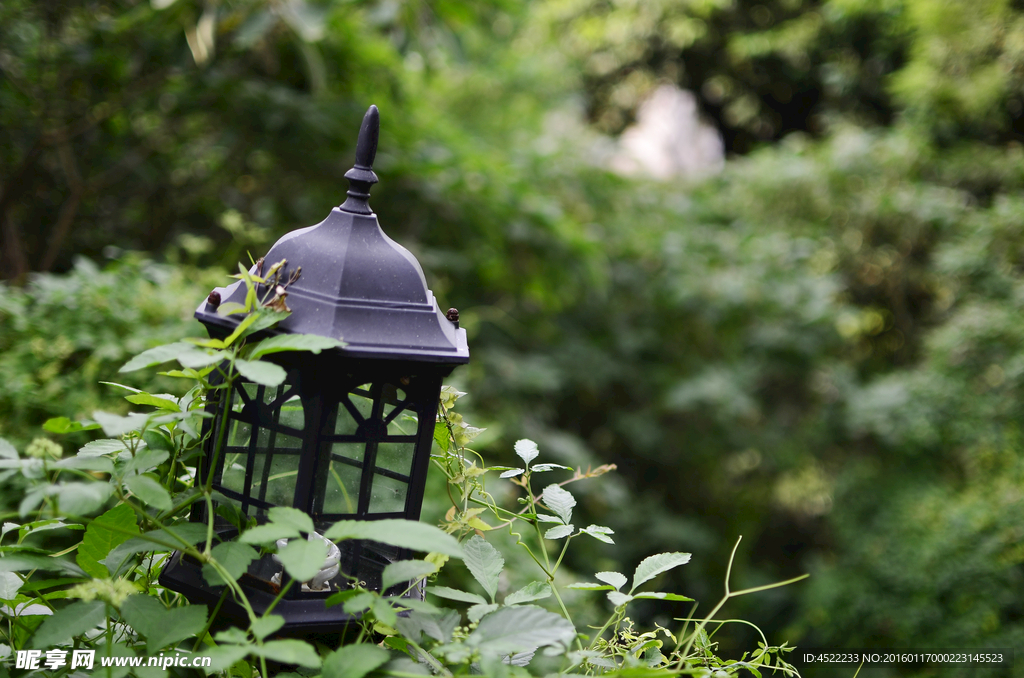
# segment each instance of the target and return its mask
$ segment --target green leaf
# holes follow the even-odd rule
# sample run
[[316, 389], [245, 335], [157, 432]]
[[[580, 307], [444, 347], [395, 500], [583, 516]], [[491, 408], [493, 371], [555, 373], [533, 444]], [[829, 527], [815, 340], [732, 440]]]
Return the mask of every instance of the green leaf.
[[358, 614], [370, 608], [376, 596], [372, 593], [367, 591], [358, 591], [356, 594], [348, 598], [343, 601], [343, 609], [346, 613], [353, 614]]
[[8, 553], [0, 558], [0, 572], [12, 572], [36, 570], [67, 573], [72, 576], [79, 577], [85, 576], [85, 572], [75, 564], [57, 557], [50, 557], [25, 553]]
[[606, 595], [611, 602], [617, 607], [626, 604], [632, 600], [633, 596], [617, 591], [609, 591]]
[[262, 525], [258, 525], [247, 530], [240, 536], [239, 541], [244, 543], [261, 545], [275, 542], [279, 539], [286, 538], [294, 538], [299, 536], [299, 530], [290, 525], [278, 523], [269, 523]]
[[254, 635], [261, 640], [273, 634], [283, 627], [286, 621], [284, 617], [272, 614], [267, 616], [259, 618], [251, 624], [251, 629]]
[[577, 504], [572, 494], [556, 484], [548, 485], [543, 491], [542, 496], [543, 503], [560, 518], [565, 525], [571, 523], [572, 509]]
[[59, 509], [64, 514], [75, 516], [82, 516], [98, 511], [109, 498], [113, 490], [107, 483], [91, 482], [72, 482], [70, 483], [62, 483], [51, 487], [52, 494], [56, 496]]
[[390, 656], [388, 652], [382, 648], [372, 644], [356, 644], [344, 646], [327, 656], [323, 661], [322, 678], [361, 678], [370, 672], [385, 664], [389, 660]]
[[694, 599], [682, 595], [662, 592], [641, 592], [633, 595], [633, 598], [640, 599], [654, 599], [684, 602], [692, 602]]
[[385, 519], [370, 521], [339, 521], [330, 528], [324, 536], [336, 542], [346, 539], [367, 539], [397, 547], [420, 551], [441, 553], [449, 556], [463, 558], [463, 550], [455, 538], [434, 526], [419, 522], [400, 519]]
[[0, 458], [11, 459], [16, 460], [20, 458], [14, 446], [4, 439], [0, 438]]
[[498, 609], [500, 605], [493, 603], [472, 605], [467, 611], [467, 617], [470, 622], [474, 623], [478, 622], [486, 615]]
[[572, 534], [575, 529], [574, 526], [570, 524], [571, 525], [560, 525], [550, 528], [545, 532], [544, 537], [547, 539], [555, 540], [564, 538]]
[[251, 314], [240, 321], [231, 334], [230, 334], [222, 341], [220, 346], [215, 346], [214, 348], [222, 349], [228, 347], [236, 340], [245, 333], [247, 329], [257, 321], [259, 317], [257, 314]]
[[92, 415], [102, 428], [105, 434], [111, 438], [115, 438], [132, 431], [140, 430], [147, 424], [148, 418], [146, 415], [131, 413], [126, 416], [122, 416], [101, 411], [94, 411]]
[[545, 514], [536, 514], [536, 519], [538, 522], [551, 523], [561, 523], [561, 521], [558, 517]]
[[529, 467], [529, 463], [539, 455], [539, 450], [537, 445], [534, 441], [527, 439], [521, 439], [514, 444], [514, 449], [516, 454], [523, 459], [524, 463]]
[[49, 432], [57, 434], [63, 434], [87, 430], [95, 430], [100, 428], [99, 424], [91, 421], [81, 422], [74, 422], [66, 417], [49, 418], [43, 425], [43, 429]]
[[435, 425], [433, 435], [434, 440], [444, 452], [449, 452], [450, 439], [449, 432], [446, 423], [442, 421], [435, 422]]
[[372, 611], [374, 615], [379, 622], [388, 626], [393, 627], [397, 621], [397, 612], [387, 599], [376, 596], [374, 596], [371, 606]]
[[127, 504], [119, 504], [96, 518], [88, 526], [77, 550], [76, 561], [83, 570], [94, 578], [102, 579], [109, 577], [110, 573], [99, 561], [106, 557], [112, 549], [140, 533], [136, 520], [136, 513]]
[[106, 457], [84, 457], [69, 457], [52, 464], [52, 468], [86, 470], [107, 473], [114, 473], [114, 465], [112, 460]]
[[328, 547], [325, 541], [315, 536], [308, 539], [299, 538], [289, 541], [285, 547], [279, 550], [277, 556], [284, 568], [290, 576], [302, 583], [313, 578], [323, 566], [328, 552]]
[[614, 542], [611, 538], [606, 535], [610, 534], [614, 534], [613, 530], [607, 527], [594, 525], [591, 525], [581, 531], [605, 543], [613, 544]]
[[147, 393], [140, 393], [132, 395], [125, 396], [125, 400], [133, 404], [150, 406], [165, 410], [180, 412], [181, 409], [177, 402], [169, 399], [160, 397]]
[[78, 450], [78, 455], [85, 457], [93, 457], [111, 454], [115, 454], [128, 451], [126, 444], [122, 441], [118, 439], [101, 439], [88, 443]]
[[164, 487], [155, 479], [147, 475], [133, 475], [127, 477], [124, 484], [133, 494], [146, 504], [160, 511], [168, 511], [172, 506], [171, 497]]
[[254, 360], [269, 354], [285, 351], [308, 351], [314, 354], [318, 354], [325, 349], [340, 348], [345, 346], [344, 342], [323, 336], [311, 334], [283, 334], [264, 339], [257, 344], [249, 357]]
[[626, 576], [620, 573], [612, 571], [603, 571], [595, 574], [596, 579], [611, 585], [617, 590], [622, 588], [626, 584], [628, 580]]
[[464, 562], [471, 573], [488, 594], [493, 603], [496, 594], [499, 577], [504, 565], [504, 559], [496, 549], [485, 540], [477, 535], [475, 535], [463, 545], [464, 553]]
[[149, 531], [138, 537], [130, 539], [112, 550], [102, 562], [112, 574], [116, 574], [126, 557], [139, 552], [150, 551], [168, 551], [182, 548], [182, 542], [189, 545], [195, 544], [206, 539], [207, 533], [206, 525], [198, 523], [182, 523], [164, 529]]
[[[213, 547], [211, 554], [218, 564], [226, 569], [232, 581], [236, 581], [242, 574], [246, 572], [251, 562], [260, 556], [251, 546], [236, 542], [225, 542]], [[226, 584], [219, 572], [208, 563], [203, 565], [202, 570], [203, 576], [210, 585], [215, 586]]]
[[289, 526], [300, 532], [310, 533], [314, 532], [314, 525], [312, 520], [309, 515], [299, 509], [290, 507], [273, 507], [268, 512], [268, 519], [274, 523]]
[[509, 478], [518, 476], [525, 473], [525, 469], [518, 468], [514, 468], [503, 472], [500, 474], [499, 478]]
[[552, 592], [549, 584], [545, 582], [539, 582], [535, 581], [522, 588], [506, 596], [504, 603], [506, 606], [520, 604], [546, 598], [550, 596]]
[[275, 364], [263, 361], [253, 361], [238, 359], [234, 363], [235, 367], [242, 376], [251, 381], [266, 386], [277, 386], [284, 382], [287, 377], [286, 371], [281, 367]]
[[17, 596], [19, 591], [24, 583], [22, 579], [16, 574], [12, 572], [0, 572], [0, 600], [12, 601]]
[[290, 316], [292, 313], [285, 311], [279, 311], [265, 307], [257, 310], [252, 314], [256, 319], [249, 327], [245, 329], [242, 336], [248, 336], [255, 333], [274, 326]]
[[435, 573], [438, 569], [436, 565], [422, 560], [406, 560], [393, 562], [383, 569], [381, 591], [386, 591], [396, 584], [408, 582]]
[[172, 360], [177, 359], [179, 355], [186, 351], [194, 350], [193, 346], [184, 342], [176, 342], [149, 349], [135, 356], [120, 368], [118, 372], [128, 372], [150, 367]]
[[216, 647], [208, 648], [201, 652], [198, 656], [211, 658], [211, 666], [206, 670], [213, 671], [225, 671], [231, 668], [235, 664], [249, 655], [254, 646], [250, 645], [231, 645], [223, 644]]
[[225, 302], [217, 307], [217, 314], [223, 317], [226, 317], [234, 314], [246, 312], [245, 306], [236, 302]]
[[32, 639], [32, 647], [47, 648], [54, 645], [68, 641], [93, 629], [106, 619], [106, 607], [103, 601], [79, 601], [57, 611], [45, 620], [36, 631]]
[[631, 592], [636, 590], [640, 585], [662, 573], [681, 565], [688, 563], [691, 557], [690, 553], [673, 552], [653, 555], [643, 560], [637, 567], [634, 574]]
[[427, 592], [442, 598], [463, 602], [478, 604], [487, 604], [486, 599], [477, 594], [463, 591], [443, 586], [432, 586], [427, 588]]
[[124, 468], [124, 474], [142, 473], [158, 467], [166, 461], [170, 455], [168, 451], [164, 450], [151, 449], [147, 447], [136, 452], [135, 456], [129, 459]]
[[578, 583], [569, 584], [566, 588], [577, 590], [595, 591], [608, 590], [614, 590], [613, 586], [605, 584], [599, 584], [588, 582], [576, 582]]
[[493, 654], [509, 654], [545, 646], [568, 646], [576, 636], [576, 631], [572, 624], [561, 616], [531, 605], [502, 608], [488, 615], [480, 621], [478, 627], [465, 639], [465, 644], [482, 652]]
[[254, 649], [254, 653], [277, 662], [288, 664], [293, 664], [309, 668], [318, 668], [321, 664], [321, 660], [313, 646], [304, 641], [292, 639], [269, 641], [262, 646]]
[[120, 608], [122, 616], [135, 630], [147, 637], [147, 651], [151, 655], [176, 643], [195, 635], [205, 628], [207, 621], [207, 608], [203, 605], [192, 605], [168, 609], [155, 597], [142, 594], [129, 596]]

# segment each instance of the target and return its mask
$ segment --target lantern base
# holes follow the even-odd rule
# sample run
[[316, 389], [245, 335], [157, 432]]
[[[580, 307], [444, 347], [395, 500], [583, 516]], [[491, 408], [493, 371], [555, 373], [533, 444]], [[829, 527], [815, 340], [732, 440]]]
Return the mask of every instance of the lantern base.
[[[288, 636], [305, 636], [312, 634], [339, 632], [360, 619], [361, 615], [345, 613], [341, 604], [327, 607], [325, 602], [328, 596], [341, 590], [336, 586], [324, 591], [304, 591], [294, 582], [285, 597], [277, 599], [280, 589], [266, 571], [270, 555], [253, 562], [238, 581], [250, 605], [257, 616], [262, 616], [276, 599], [272, 612], [285, 618], [285, 626], [275, 635]], [[160, 585], [182, 594], [191, 604], [205, 604], [212, 610], [220, 603], [217, 619], [225, 625], [246, 628], [250, 625], [248, 613], [230, 594], [221, 601], [227, 587], [210, 585], [203, 576], [201, 563], [175, 550], [159, 577]], [[388, 554], [381, 553], [388, 547], [380, 547], [372, 542], [360, 542], [355, 550], [365, 552], [359, 559], [358, 577], [366, 587], [379, 590], [381, 572], [388, 562], [402, 558], [400, 553]], [[424, 588], [421, 582], [403, 597], [415, 600], [424, 600]], [[391, 590], [392, 595], [398, 595], [405, 588], [400, 585]], [[372, 554], [370, 559], [365, 553]]]

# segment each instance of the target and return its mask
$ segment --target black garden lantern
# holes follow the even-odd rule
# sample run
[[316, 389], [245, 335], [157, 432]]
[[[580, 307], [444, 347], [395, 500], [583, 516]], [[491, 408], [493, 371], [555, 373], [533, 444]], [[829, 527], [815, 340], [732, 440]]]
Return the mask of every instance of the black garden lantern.
[[[301, 275], [287, 288], [287, 304], [292, 312], [275, 331], [321, 335], [345, 341], [346, 346], [317, 353], [278, 353], [273, 359], [287, 371], [287, 380], [276, 388], [240, 380], [207, 409], [212, 412], [198, 481], [210, 478], [226, 510], [214, 509], [218, 538], [229, 541], [238, 530], [220, 516], [236, 513], [261, 521], [274, 506], [296, 507], [311, 515], [317, 535], [323, 535], [338, 520], [419, 519], [442, 378], [469, 359], [465, 330], [458, 327], [457, 312], [442, 313], [428, 288], [418, 260], [384, 234], [367, 202], [370, 187], [379, 180], [372, 170], [379, 132], [378, 110], [372, 105], [364, 117], [358, 140], [355, 166], [345, 174], [350, 183], [347, 200], [318, 225], [285, 234], [264, 258], [267, 267], [284, 260], [283, 280], [301, 267]], [[324, 599], [349, 585], [348, 575], [379, 589], [382, 567], [404, 555], [398, 550], [368, 541], [345, 541], [338, 545], [328, 543], [329, 553], [321, 572], [308, 582], [294, 583], [273, 610], [286, 618], [288, 632], [336, 631], [352, 619], [338, 606], [326, 608]], [[202, 576], [200, 564], [175, 553], [161, 576], [160, 583], [198, 603], [217, 604], [224, 589], [210, 586]], [[256, 613], [262, 613], [278, 594], [286, 573], [271, 554], [254, 561], [239, 581]], [[213, 292], [194, 314], [213, 336], [223, 337], [236, 328], [240, 315], [218, 315], [220, 303], [244, 302], [247, 289], [242, 281]], [[226, 600], [220, 614], [245, 619], [240, 607]], [[197, 502], [191, 516], [194, 521], [207, 522], [206, 505]], [[225, 406], [227, 410], [227, 431], [219, 431]], [[212, 454], [219, 438], [225, 439], [221, 454]]]

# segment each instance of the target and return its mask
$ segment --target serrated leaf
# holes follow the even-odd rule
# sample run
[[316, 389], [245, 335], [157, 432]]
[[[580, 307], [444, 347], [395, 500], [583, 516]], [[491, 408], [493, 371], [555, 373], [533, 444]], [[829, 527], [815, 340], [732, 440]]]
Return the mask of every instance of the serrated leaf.
[[179, 354], [176, 358], [179, 363], [185, 368], [197, 369], [216, 364], [228, 359], [229, 354], [224, 351], [215, 351], [200, 349], [193, 346], [189, 351], [185, 351]]
[[183, 352], [187, 350], [194, 350], [192, 346], [185, 342], [175, 342], [175, 343], [159, 346], [146, 350], [132, 358], [119, 369], [119, 372], [128, 372], [150, 367], [175, 359]]
[[251, 625], [251, 629], [254, 635], [261, 640], [274, 633], [284, 626], [286, 621], [284, 617], [272, 614], [255, 620]]
[[570, 589], [593, 591], [610, 590], [614, 590], [614, 587], [610, 585], [587, 582], [579, 582], [571, 584], [566, 587]]
[[128, 475], [138, 473], [142, 473], [158, 467], [168, 459], [170, 455], [166, 450], [149, 449], [147, 445], [146, 449], [138, 450], [135, 455], [128, 460], [124, 467], [124, 474]]
[[367, 539], [397, 547], [429, 552], [433, 551], [454, 557], [463, 558], [463, 549], [455, 538], [434, 526], [419, 522], [400, 519], [383, 519], [371, 521], [338, 521], [326, 532], [325, 537], [335, 542], [347, 539]]
[[344, 646], [327, 656], [324, 660], [321, 674], [322, 678], [360, 678], [388, 662], [390, 656], [388, 652], [382, 648], [372, 644], [354, 644]]
[[85, 457], [93, 457], [123, 452], [129, 450], [124, 442], [118, 439], [101, 439], [88, 443], [78, 450], [78, 455]]
[[571, 525], [558, 525], [548, 529], [543, 536], [547, 539], [555, 540], [564, 538], [572, 534], [575, 528]]
[[366, 591], [359, 591], [353, 596], [343, 601], [343, 609], [346, 613], [353, 614], [358, 614], [370, 608], [375, 597], [374, 594]]
[[542, 499], [545, 505], [551, 510], [566, 524], [571, 523], [572, 509], [576, 506], [576, 501], [572, 494], [565, 490], [557, 484], [553, 484], [546, 487], [542, 494]]
[[611, 571], [603, 571], [595, 574], [595, 578], [612, 586], [616, 589], [621, 589], [622, 586], [626, 584], [628, 580], [626, 576], [620, 573]]
[[196, 634], [205, 628], [207, 620], [207, 608], [201, 604], [167, 609], [157, 598], [143, 594], [129, 596], [121, 607], [121, 615], [124, 620], [147, 639], [147, 651], [151, 655], [169, 646]]
[[266, 307], [257, 309], [252, 315], [257, 318], [251, 325], [244, 330], [242, 336], [248, 336], [269, 328], [281, 322], [286, 319], [291, 315], [291, 311], [280, 311]]
[[606, 527], [594, 525], [591, 525], [581, 531], [605, 543], [613, 544], [614, 542], [611, 538], [606, 535], [614, 533], [612, 529]]
[[427, 588], [427, 592], [442, 598], [475, 604], [487, 604], [486, 599], [477, 594], [463, 591], [443, 586], [432, 586]]
[[691, 553], [671, 552], [653, 555], [643, 560], [637, 567], [634, 574], [631, 592], [636, 590], [640, 585], [664, 572], [689, 562]]
[[551, 594], [551, 589], [548, 583], [535, 581], [522, 588], [506, 596], [504, 602], [505, 605], [515, 605], [542, 599], [549, 597]]
[[299, 538], [289, 541], [286, 546], [278, 551], [277, 557], [289, 575], [298, 581], [303, 582], [310, 580], [318, 573], [323, 566], [328, 552], [328, 546], [323, 540], [317, 537], [306, 539]]
[[254, 653], [277, 662], [287, 664], [293, 664], [309, 668], [318, 668], [321, 664], [321, 660], [313, 646], [304, 641], [293, 639], [270, 641], [261, 646], [257, 646], [253, 648]]
[[609, 591], [606, 595], [611, 602], [617, 607], [624, 605], [632, 600], [633, 596], [617, 591]]
[[169, 399], [160, 397], [147, 393], [140, 393], [127, 396], [124, 399], [133, 404], [153, 406], [159, 409], [180, 412], [181, 409], [177, 402]]
[[480, 621], [478, 627], [465, 639], [465, 644], [482, 652], [505, 655], [546, 646], [568, 646], [576, 636], [576, 631], [572, 624], [560, 616], [532, 605], [519, 606], [502, 608], [488, 615]]
[[149, 531], [138, 537], [128, 540], [113, 549], [107, 557], [100, 562], [107, 567], [111, 574], [115, 574], [127, 557], [136, 553], [146, 551], [168, 551], [182, 548], [182, 542], [190, 545], [206, 540], [207, 526], [199, 523], [183, 523], [164, 529]]
[[396, 584], [405, 583], [435, 573], [438, 569], [436, 565], [422, 560], [405, 560], [393, 562], [383, 569], [381, 590], [386, 591]]
[[125, 480], [125, 486], [137, 497], [146, 504], [160, 511], [169, 510], [172, 506], [171, 497], [164, 487], [155, 479], [146, 475], [130, 475]]
[[314, 532], [314, 525], [312, 520], [309, 515], [299, 509], [290, 507], [273, 507], [268, 512], [268, 519], [273, 523], [289, 526], [300, 532], [310, 533]]
[[682, 595], [662, 592], [641, 592], [633, 595], [633, 598], [642, 599], [654, 599], [683, 602], [692, 602], [694, 599]]
[[279, 385], [285, 381], [287, 374], [283, 368], [275, 364], [264, 361], [254, 361], [237, 359], [234, 364], [236, 369], [242, 376], [251, 381], [261, 385], [274, 387]]
[[414, 610], [408, 614], [398, 618], [396, 622], [396, 628], [405, 638], [417, 643], [421, 641], [422, 634], [425, 633], [430, 637], [441, 642], [446, 640], [438, 622], [434, 614], [427, 614]]
[[526, 472], [524, 469], [516, 468], [504, 472], [500, 474], [499, 478], [509, 478], [518, 476]]
[[536, 518], [539, 522], [548, 523], [560, 523], [562, 522], [558, 517], [545, 514], [536, 514]]
[[521, 439], [514, 444], [514, 449], [516, 454], [523, 459], [525, 464], [529, 467], [529, 463], [539, 455], [539, 450], [537, 445], [534, 441], [527, 439]]
[[[218, 564], [222, 566], [235, 582], [247, 570], [251, 562], [260, 556], [251, 546], [237, 542], [223, 542], [212, 549], [211, 554]], [[211, 564], [203, 564], [202, 571], [203, 576], [210, 585], [215, 586], [226, 584], [219, 572]]]
[[0, 572], [0, 600], [12, 601], [18, 594], [18, 592], [24, 583], [22, 579], [16, 574], [12, 572]]
[[290, 525], [279, 523], [268, 523], [250, 528], [243, 533], [239, 539], [242, 543], [259, 545], [272, 543], [283, 538], [294, 538], [299, 536], [299, 530]]
[[435, 423], [433, 435], [433, 439], [444, 452], [449, 452], [450, 439], [449, 432], [446, 424], [442, 420]]
[[76, 561], [83, 570], [94, 578], [103, 579], [109, 577], [109, 571], [99, 561], [107, 556], [111, 550], [131, 538], [133, 534], [140, 534], [135, 513], [127, 504], [119, 504], [96, 518], [89, 524], [77, 549]]
[[493, 603], [485, 603], [471, 606], [467, 611], [467, 617], [470, 622], [474, 623], [478, 622], [486, 615], [498, 609], [500, 605]]
[[504, 565], [504, 560], [498, 551], [485, 540], [477, 535], [463, 544], [464, 554], [464, 561], [473, 576], [481, 585], [493, 601], [497, 590], [498, 579]]
[[204, 649], [198, 656], [211, 658], [210, 671], [223, 671], [227, 670], [247, 656], [250, 652], [252, 646], [248, 645], [218, 645], [220, 646]]
[[393, 606], [386, 599], [375, 596], [371, 604], [371, 609], [378, 622], [383, 624], [392, 628], [397, 621], [397, 612]]
[[345, 346], [344, 342], [323, 336], [311, 334], [284, 334], [267, 338], [259, 342], [249, 357], [251, 361], [269, 354], [286, 351], [307, 351], [317, 355], [325, 349], [341, 348]]
[[106, 619], [106, 610], [105, 603], [97, 600], [76, 602], [56, 612], [45, 620], [36, 631], [32, 639], [33, 647], [46, 648], [68, 641], [93, 629]]

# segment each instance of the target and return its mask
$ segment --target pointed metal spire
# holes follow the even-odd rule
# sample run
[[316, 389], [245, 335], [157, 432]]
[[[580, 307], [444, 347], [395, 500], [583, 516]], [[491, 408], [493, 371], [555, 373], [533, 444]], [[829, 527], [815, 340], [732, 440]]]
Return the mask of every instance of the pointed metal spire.
[[370, 189], [373, 184], [378, 183], [378, 177], [372, 170], [372, 165], [376, 154], [379, 135], [379, 113], [376, 105], [371, 105], [364, 116], [359, 133], [357, 144], [355, 166], [344, 175], [349, 181], [350, 187], [347, 193], [348, 197], [340, 209], [347, 212], [367, 215], [373, 213], [368, 204]]

